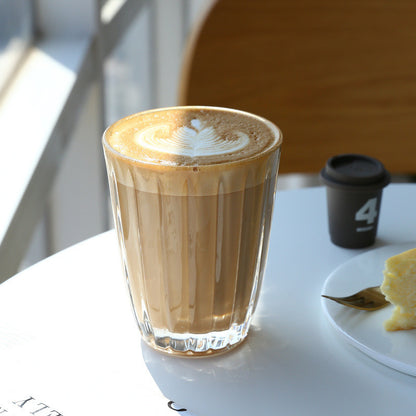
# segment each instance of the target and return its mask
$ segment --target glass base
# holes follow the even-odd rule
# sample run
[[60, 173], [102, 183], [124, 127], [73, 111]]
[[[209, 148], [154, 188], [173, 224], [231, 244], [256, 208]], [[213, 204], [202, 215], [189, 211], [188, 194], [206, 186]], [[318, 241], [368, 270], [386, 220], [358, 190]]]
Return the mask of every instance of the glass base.
[[238, 325], [234, 325], [229, 330], [213, 332], [202, 334], [187, 333], [181, 334], [173, 333], [169, 331], [153, 328], [149, 332], [149, 326], [146, 326], [146, 330], [142, 327], [142, 334], [144, 339], [148, 345], [157, 350], [171, 355], [196, 357], [209, 356], [221, 354], [233, 349], [242, 343], [248, 334], [249, 323]]

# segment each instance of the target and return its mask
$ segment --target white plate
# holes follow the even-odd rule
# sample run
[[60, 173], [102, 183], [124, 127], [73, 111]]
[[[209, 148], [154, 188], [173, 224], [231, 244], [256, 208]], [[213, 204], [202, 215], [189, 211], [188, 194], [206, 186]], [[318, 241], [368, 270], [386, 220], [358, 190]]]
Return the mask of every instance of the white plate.
[[[393, 306], [389, 306], [380, 310], [371, 312], [361, 311], [345, 307], [322, 297], [323, 308], [332, 325], [353, 345], [369, 356], [385, 365], [412, 376], [416, 376], [416, 330], [387, 332], [384, 328], [383, 323], [392, 314]], [[366, 287], [381, 285], [383, 278], [384, 263], [387, 258], [412, 248], [416, 248], [416, 242], [397, 245], [390, 245], [371, 250], [355, 257], [340, 266], [331, 273], [324, 284], [322, 294], [337, 296], [345, 296], [356, 292]]]

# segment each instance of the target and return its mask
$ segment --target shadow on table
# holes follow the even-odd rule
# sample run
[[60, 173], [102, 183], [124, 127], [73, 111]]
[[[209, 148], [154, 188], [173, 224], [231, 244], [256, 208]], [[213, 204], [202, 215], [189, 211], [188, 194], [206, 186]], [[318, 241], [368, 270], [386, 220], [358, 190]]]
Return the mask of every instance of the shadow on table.
[[[253, 325], [246, 341], [234, 350], [218, 356], [199, 358], [183, 358], [173, 357], [154, 351], [142, 341], [142, 353], [146, 364], [150, 372], [163, 394], [169, 399], [192, 411], [213, 414], [233, 414], [243, 407], [248, 414], [263, 407], [268, 402], [275, 400], [276, 395], [274, 379], [282, 375], [282, 366], [289, 365], [300, 354], [272, 332], [271, 328], [261, 328]], [[285, 382], [286, 388], [291, 389], [291, 377], [285, 371]], [[296, 384], [296, 376], [292, 381]], [[266, 407], [271, 408], [269, 402]], [[278, 395], [282, 394], [281, 390]]]

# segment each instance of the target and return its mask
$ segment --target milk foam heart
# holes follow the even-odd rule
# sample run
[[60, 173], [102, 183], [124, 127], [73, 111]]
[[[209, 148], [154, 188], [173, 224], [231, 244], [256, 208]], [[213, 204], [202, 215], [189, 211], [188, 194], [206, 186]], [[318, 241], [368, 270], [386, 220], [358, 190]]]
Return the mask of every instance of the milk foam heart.
[[234, 133], [235, 139], [231, 140], [220, 136], [213, 127], [202, 122], [198, 119], [192, 119], [189, 126], [183, 126], [171, 131], [168, 126], [163, 124], [150, 126], [142, 130], [136, 134], [136, 143], [143, 148], [158, 152], [192, 157], [218, 155], [237, 152], [241, 150], [249, 144], [250, 140], [247, 134], [239, 131]]

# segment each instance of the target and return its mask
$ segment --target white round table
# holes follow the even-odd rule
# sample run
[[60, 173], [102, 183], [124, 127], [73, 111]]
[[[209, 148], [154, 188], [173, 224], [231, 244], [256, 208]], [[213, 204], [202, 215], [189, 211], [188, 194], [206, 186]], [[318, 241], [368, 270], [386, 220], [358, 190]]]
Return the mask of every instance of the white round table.
[[416, 378], [388, 367], [370, 358], [348, 343], [331, 325], [323, 312], [321, 294], [324, 283], [333, 270], [355, 256], [378, 247], [416, 240], [416, 184], [389, 185], [384, 191], [376, 246], [359, 250], [343, 249], [332, 244], [328, 237], [325, 191], [322, 187], [277, 192], [268, 263], [259, 304], [248, 339], [236, 350], [217, 357], [193, 359], [172, 357], [153, 351], [141, 342], [131, 308], [122, 272], [115, 232], [110, 231], [69, 248], [23, 271], [0, 286], [0, 408], [17, 415], [56, 416], [175, 414], [168, 406], [188, 409], [178, 413], [198, 416], [261, 415], [272, 414], [293, 416], [370, 414], [385, 415], [414, 413]]

